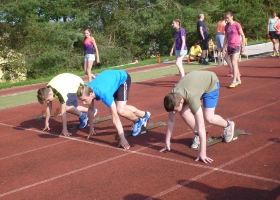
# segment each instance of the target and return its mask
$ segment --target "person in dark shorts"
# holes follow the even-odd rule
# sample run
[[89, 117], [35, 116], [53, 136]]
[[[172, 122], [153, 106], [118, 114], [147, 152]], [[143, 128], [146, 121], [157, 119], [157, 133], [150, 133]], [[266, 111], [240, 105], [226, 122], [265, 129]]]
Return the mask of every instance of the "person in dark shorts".
[[208, 48], [209, 50], [208, 41], [208, 31], [203, 21], [204, 21], [204, 14], [199, 14], [198, 17], [199, 19], [197, 23], [197, 31], [198, 37], [201, 42], [202, 53], [201, 58], [199, 62], [202, 64], [207, 65], [209, 65], [209, 63], [205, 60], [207, 56]]
[[[122, 70], [106, 70], [102, 72], [86, 86], [82, 85], [77, 92], [77, 97], [89, 106], [89, 110], [94, 110], [94, 100], [101, 100], [110, 110], [112, 117], [113, 122], [117, 130], [120, 139], [119, 146], [129, 150], [130, 146], [125, 137], [121, 121], [120, 120], [119, 115], [133, 122], [132, 129], [132, 135], [137, 136], [141, 131], [142, 126], [147, 124], [147, 122], [151, 114], [147, 110], [146, 112], [138, 109], [133, 106], [127, 104], [130, 88], [131, 83], [131, 79], [130, 75], [126, 72]], [[93, 117], [89, 111], [89, 120], [90, 130], [89, 135], [96, 134], [94, 130], [93, 123]]]
[[276, 12], [272, 10], [269, 12], [271, 13], [271, 17], [268, 19], [267, 26], [267, 34], [271, 40], [273, 44], [273, 49], [274, 53], [270, 56], [280, 56], [279, 51], [279, 44], [277, 40], [278, 38], [277, 39], [276, 31], [273, 26], [274, 26], [275, 23], [278, 19], [277, 15], [276, 17]]

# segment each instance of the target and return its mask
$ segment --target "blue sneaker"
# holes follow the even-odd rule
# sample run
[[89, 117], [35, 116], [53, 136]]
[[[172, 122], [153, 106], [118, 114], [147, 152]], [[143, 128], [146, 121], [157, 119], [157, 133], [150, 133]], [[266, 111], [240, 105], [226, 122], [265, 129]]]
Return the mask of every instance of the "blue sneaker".
[[86, 127], [88, 120], [88, 115], [86, 113], [82, 113], [80, 117], [79, 118], [80, 123], [79, 128], [81, 129]]
[[150, 118], [151, 114], [150, 112], [146, 111], [145, 114], [145, 116], [141, 118], [144, 120], [144, 127], [148, 126], [147, 125], [148, 119]]
[[134, 122], [132, 126], [133, 126], [132, 133], [133, 136], [136, 136], [140, 134], [142, 126], [144, 125], [144, 118], [139, 118], [139, 121], [138, 122]]

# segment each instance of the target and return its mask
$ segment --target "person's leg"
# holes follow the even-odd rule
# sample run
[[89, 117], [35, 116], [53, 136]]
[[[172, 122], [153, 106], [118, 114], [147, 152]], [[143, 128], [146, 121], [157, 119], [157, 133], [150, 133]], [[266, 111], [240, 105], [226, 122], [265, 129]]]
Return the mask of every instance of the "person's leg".
[[220, 116], [215, 114], [215, 107], [213, 108], [204, 108], [204, 116], [206, 121], [211, 124], [219, 126], [224, 128], [227, 127], [228, 124], [227, 121]]
[[227, 52], [226, 51], [224, 58], [224, 59], [227, 63], [228, 66], [230, 70], [230, 72], [233, 72], [233, 68], [231, 60], [230, 61], [229, 56]]
[[91, 82], [93, 77], [92, 72], [91, 74], [91, 70], [93, 65], [93, 61], [91, 60], [90, 59], [87, 63], [87, 69], [86, 69], [88, 77], [88, 82]]
[[197, 127], [196, 127], [194, 115], [192, 113], [188, 105], [184, 105], [182, 109], [179, 113], [182, 118], [187, 125], [195, 132], [197, 132]]
[[176, 50], [176, 65], [179, 71], [181, 77], [185, 76], [184, 67], [183, 69], [183, 64], [182, 62], [185, 55], [180, 56], [180, 51]]
[[218, 49], [217, 57], [219, 67], [221, 65], [222, 55], [222, 48], [218, 48], [217, 51]]
[[240, 75], [238, 65], [239, 53], [236, 53], [232, 55], [231, 58], [233, 69], [233, 82], [240, 81]]
[[145, 111], [138, 110], [138, 109], [133, 106], [127, 105], [125, 104], [128, 102], [124, 101], [116, 101], [117, 111], [119, 115], [129, 120], [134, 122], [138, 122], [139, 120], [139, 118], [141, 118], [145, 116]]
[[275, 55], [277, 56], [279, 52], [279, 44], [277, 39], [275, 39], [277, 38], [273, 39], [273, 43]]

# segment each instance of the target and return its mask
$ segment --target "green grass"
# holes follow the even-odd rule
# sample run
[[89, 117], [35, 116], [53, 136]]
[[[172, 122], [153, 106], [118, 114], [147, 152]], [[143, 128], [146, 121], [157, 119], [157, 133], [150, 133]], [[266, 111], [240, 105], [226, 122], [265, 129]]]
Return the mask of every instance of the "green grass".
[[[28, 85], [41, 83], [45, 82], [49, 82], [52, 78], [56, 76], [57, 74], [53, 75], [51, 75], [49, 76], [36, 79], [29, 79], [25, 81], [22, 81], [14, 83], [5, 82], [0, 84], [0, 89], [4, 89], [19, 86], [23, 86]], [[124, 69], [133, 68], [146, 65], [155, 64], [157, 63], [157, 58], [150, 58], [152, 59], [147, 59], [139, 62], [135, 64], [128, 64], [121, 66], [115, 66], [97, 69], [93, 69], [92, 72], [93, 74], [99, 73], [104, 70], [110, 68]], [[84, 76], [86, 75], [82, 72], [84, 71], [72, 71], [68, 73], [71, 73], [80, 76]], [[164, 56], [160, 58], [162, 59], [161, 60], [169, 59], [174, 60], [175, 58], [176, 57]]]
[[270, 40], [263, 39], [257, 40], [250, 40], [250, 38], [248, 38], [248, 43], [247, 41], [248, 45], [262, 44], [261, 43], [271, 42], [270, 41]]

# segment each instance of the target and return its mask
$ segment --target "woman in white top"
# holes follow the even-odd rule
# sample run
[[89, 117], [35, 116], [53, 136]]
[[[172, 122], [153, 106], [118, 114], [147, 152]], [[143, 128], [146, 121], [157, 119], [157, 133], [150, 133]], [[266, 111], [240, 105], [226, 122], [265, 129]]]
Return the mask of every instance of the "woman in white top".
[[278, 55], [279, 57], [279, 44], [277, 40], [276, 31], [273, 27], [275, 23], [278, 19], [277, 15], [276, 17], [276, 12], [272, 10], [269, 12], [271, 13], [271, 17], [268, 19], [267, 28], [267, 34], [268, 36], [271, 40], [273, 44], [273, 49], [274, 53], [270, 56], [276, 56]]

